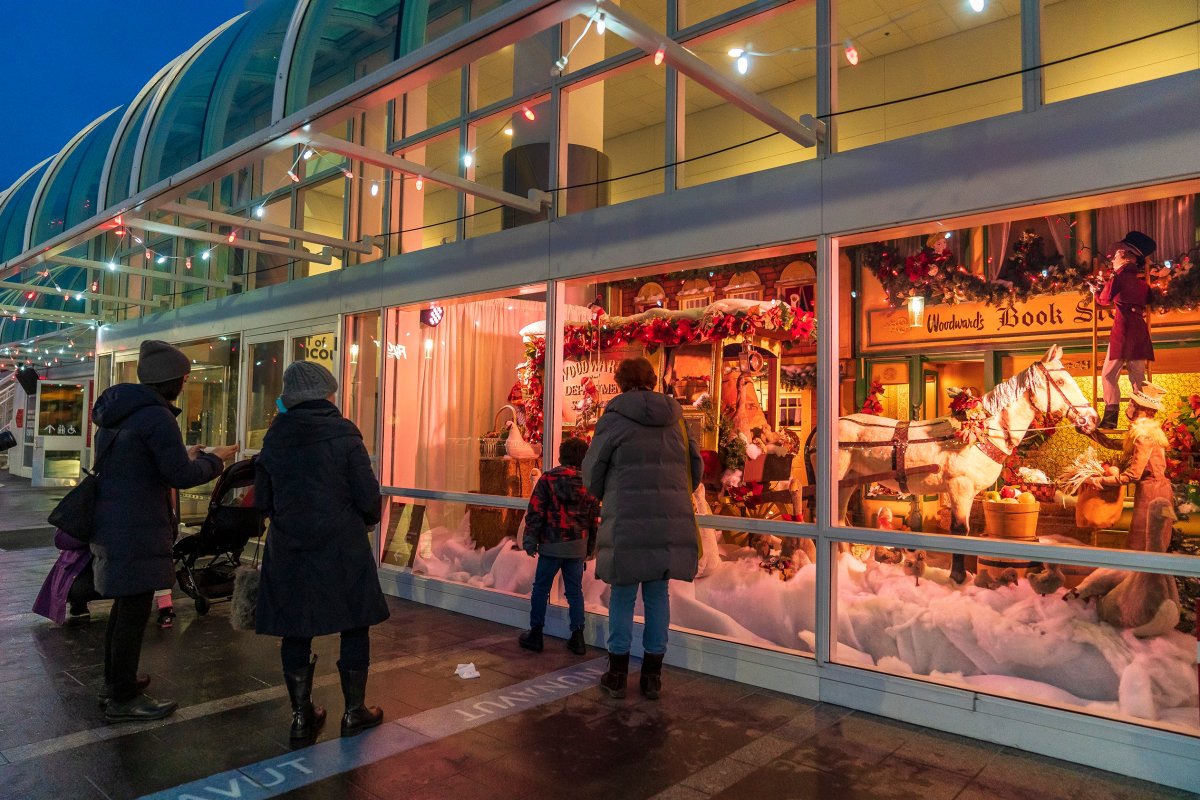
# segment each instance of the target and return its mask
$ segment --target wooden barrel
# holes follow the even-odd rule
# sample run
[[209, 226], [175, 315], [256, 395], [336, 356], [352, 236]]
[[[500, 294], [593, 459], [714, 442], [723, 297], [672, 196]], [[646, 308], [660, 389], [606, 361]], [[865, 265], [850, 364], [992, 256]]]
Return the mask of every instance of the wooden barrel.
[[[983, 502], [985, 521], [985, 528], [988, 538], [1010, 541], [1037, 542], [1037, 524], [1040, 508], [1037, 503], [1009, 503], [986, 500]], [[1005, 569], [1012, 568], [1016, 570], [1019, 577], [1024, 578], [1026, 571], [1038, 562], [1025, 559], [1016, 559], [988, 556], [980, 556], [977, 561], [980, 572], [985, 570], [995, 576]]]

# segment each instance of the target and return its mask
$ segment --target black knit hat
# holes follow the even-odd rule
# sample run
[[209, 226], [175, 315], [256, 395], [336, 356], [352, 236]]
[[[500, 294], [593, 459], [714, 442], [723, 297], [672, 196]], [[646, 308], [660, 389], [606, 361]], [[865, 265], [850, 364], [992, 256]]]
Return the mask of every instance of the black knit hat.
[[1124, 245], [1130, 247], [1136, 251], [1138, 255], [1145, 257], [1149, 256], [1156, 251], [1156, 244], [1155, 240], [1146, 234], [1139, 231], [1130, 231], [1123, 239], [1116, 243], [1118, 245]]
[[191, 372], [191, 363], [184, 353], [166, 342], [158, 340], [146, 340], [141, 343], [137, 371], [137, 376], [140, 383], [147, 384], [159, 384], [183, 377]]

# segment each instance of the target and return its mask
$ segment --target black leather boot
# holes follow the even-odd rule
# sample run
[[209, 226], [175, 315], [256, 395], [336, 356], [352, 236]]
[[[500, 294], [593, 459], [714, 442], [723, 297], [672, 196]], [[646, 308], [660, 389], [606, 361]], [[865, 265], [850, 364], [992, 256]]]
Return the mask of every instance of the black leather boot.
[[369, 728], [377, 726], [383, 721], [383, 710], [376, 706], [367, 707], [364, 703], [368, 671], [346, 670], [339, 668], [342, 689], [345, 702], [345, 711], [341, 724], [341, 736], [346, 737], [356, 735]]
[[1105, 430], [1115, 430], [1118, 426], [1119, 404], [1105, 404], [1103, 415], [1099, 423], [1098, 428]]
[[308, 739], [316, 735], [326, 719], [326, 709], [313, 705], [311, 698], [316, 659], [314, 655], [307, 666], [297, 671], [283, 672], [293, 714], [290, 735], [291, 740]]
[[643, 695], [649, 699], [654, 700], [658, 699], [661, 689], [661, 671], [665, 654], [655, 654], [645, 653], [643, 659], [639, 681], [640, 689]]
[[518, 642], [521, 647], [536, 652], [541, 652], [544, 646], [542, 626], [535, 626], [526, 631], [519, 636]]
[[567, 643], [567, 648], [573, 653], [577, 655], [585, 655], [587, 651], [587, 647], [582, 630], [573, 630]]
[[609, 653], [609, 663], [608, 670], [601, 676], [600, 685], [612, 698], [623, 699], [626, 695], [626, 689], [628, 673], [629, 657], [628, 653], [620, 655]]

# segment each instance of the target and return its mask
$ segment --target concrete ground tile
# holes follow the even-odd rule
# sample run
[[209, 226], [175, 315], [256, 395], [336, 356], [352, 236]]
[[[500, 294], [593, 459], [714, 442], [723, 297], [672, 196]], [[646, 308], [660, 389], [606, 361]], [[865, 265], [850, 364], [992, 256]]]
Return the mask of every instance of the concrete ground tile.
[[754, 765], [731, 758], [724, 758], [690, 776], [680, 783], [684, 786], [694, 788], [711, 795], [724, 790], [736, 783], [756, 769]]

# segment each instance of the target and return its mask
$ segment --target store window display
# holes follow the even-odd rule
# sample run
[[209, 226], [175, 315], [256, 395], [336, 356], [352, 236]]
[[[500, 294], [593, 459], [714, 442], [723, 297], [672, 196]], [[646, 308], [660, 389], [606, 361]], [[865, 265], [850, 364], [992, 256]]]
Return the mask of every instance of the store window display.
[[[842, 336], [856, 357], [854, 394], [842, 396], [834, 466], [840, 487], [834, 522], [883, 532], [837, 552], [835, 661], [846, 664], [1200, 735], [1194, 663], [1195, 604], [1200, 580], [1126, 567], [1121, 551], [1195, 554], [1199, 549], [1192, 430], [1200, 393], [1194, 344], [1200, 320], [1189, 244], [1194, 235], [1193, 198], [1146, 197], [1125, 205], [1014, 210], [956, 228], [953, 220], [879, 236], [846, 237], [840, 252], [858, 284], [856, 294], [839, 302], [858, 330]], [[996, 543], [996, 552], [955, 553], [952, 541], [939, 548], [904, 547], [904, 530], [938, 534], [965, 534]], [[1106, 548], [1094, 567], [1059, 562], [1062, 546]], [[1156, 238], [1185, 253], [1155, 263]], [[1011, 542], [1044, 551], [1017, 556]], [[1103, 377], [1105, 421], [1096, 407]]]

